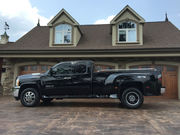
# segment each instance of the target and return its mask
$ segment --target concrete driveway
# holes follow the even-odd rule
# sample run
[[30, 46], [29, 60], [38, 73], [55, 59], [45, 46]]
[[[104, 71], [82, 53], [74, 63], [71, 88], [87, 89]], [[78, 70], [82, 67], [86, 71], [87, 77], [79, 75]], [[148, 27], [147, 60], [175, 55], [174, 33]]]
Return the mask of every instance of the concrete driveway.
[[11, 97], [0, 97], [0, 135], [62, 135], [60, 134], [69, 135], [102, 135], [126, 135], [124, 134], [131, 135], [129, 134], [138, 135], [176, 135], [180, 134], [180, 101], [176, 100], [158, 99], [146, 98], [143, 106], [139, 109], [135, 110], [131, 110], [123, 108], [117, 99], [69, 99], [53, 101], [52, 105], [45, 105], [41, 104], [40, 106], [32, 108], [23, 107], [20, 103], [16, 101]]

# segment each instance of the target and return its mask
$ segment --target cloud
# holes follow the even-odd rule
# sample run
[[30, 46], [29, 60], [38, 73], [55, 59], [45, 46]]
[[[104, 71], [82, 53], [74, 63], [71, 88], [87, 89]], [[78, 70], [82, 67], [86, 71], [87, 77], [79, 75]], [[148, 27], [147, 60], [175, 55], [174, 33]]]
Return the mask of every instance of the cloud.
[[100, 19], [94, 22], [96, 23], [93, 24], [109, 24], [111, 20], [116, 16], [114, 15], [110, 15], [112, 16], [109, 16], [105, 19]]
[[0, 34], [1, 34], [5, 31], [3, 30], [4, 24], [4, 22], [7, 22], [9, 24], [10, 28], [7, 32], [10, 37], [10, 41], [14, 41], [18, 39], [24, 34], [26, 33], [31, 29], [36, 26], [39, 17], [40, 21], [40, 24], [43, 25], [47, 25], [47, 24], [51, 18], [47, 18], [39, 14], [39, 10], [31, 5], [30, 0], [0, 0]]

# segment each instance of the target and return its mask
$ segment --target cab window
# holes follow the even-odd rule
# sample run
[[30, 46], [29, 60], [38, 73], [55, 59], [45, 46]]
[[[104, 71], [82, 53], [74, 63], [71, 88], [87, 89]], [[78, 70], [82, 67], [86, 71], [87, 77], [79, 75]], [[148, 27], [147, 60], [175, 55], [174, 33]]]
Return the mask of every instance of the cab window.
[[74, 66], [74, 74], [81, 74], [86, 73], [86, 64], [82, 63], [78, 63], [74, 64], [73, 68]]
[[79, 62], [70, 62], [68, 63], [64, 63], [60, 64], [53, 68], [53, 71], [55, 75], [71, 74], [81, 74], [86, 73], [86, 64]]
[[60, 64], [54, 68], [53, 69], [53, 70], [55, 74], [55, 75], [68, 74], [73, 74], [73, 68], [71, 63], [63, 63], [61, 64]]

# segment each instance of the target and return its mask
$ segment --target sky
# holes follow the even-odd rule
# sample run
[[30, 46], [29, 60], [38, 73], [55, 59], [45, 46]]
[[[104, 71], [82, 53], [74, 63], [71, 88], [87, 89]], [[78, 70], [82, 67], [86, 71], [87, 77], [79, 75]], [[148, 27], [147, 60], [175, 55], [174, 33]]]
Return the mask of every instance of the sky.
[[144, 18], [146, 22], [165, 21], [165, 13], [167, 12], [169, 20], [178, 28], [180, 29], [180, 0], [0, 0], [0, 35], [4, 34], [4, 23], [7, 22], [11, 28], [7, 32], [10, 37], [9, 41], [15, 41], [17, 40], [37, 25], [38, 19], [39, 17], [41, 26], [46, 26], [49, 21], [63, 8], [74, 18], [82, 25], [89, 24], [105, 24], [110, 22], [112, 18], [116, 15], [127, 5], [134, 9], [138, 14]]

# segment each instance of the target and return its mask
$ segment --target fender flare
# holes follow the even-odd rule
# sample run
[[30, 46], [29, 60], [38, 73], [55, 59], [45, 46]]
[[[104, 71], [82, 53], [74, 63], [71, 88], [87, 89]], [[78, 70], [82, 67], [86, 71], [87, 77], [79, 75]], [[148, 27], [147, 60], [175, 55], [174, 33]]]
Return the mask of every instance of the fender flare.
[[[109, 75], [105, 81], [105, 85], [107, 85], [112, 84], [110, 85], [114, 84], [114, 80], [115, 81], [117, 77], [119, 77], [123, 75], [129, 75], [131, 73], [116, 73], [118, 74], [113, 74]], [[123, 82], [123, 81], [122, 80], [122, 82]]]
[[20, 86], [19, 95], [18, 96], [19, 98], [21, 93], [24, 89], [24, 87], [26, 87], [30, 86], [32, 88], [37, 88], [38, 93], [41, 95], [41, 93], [40, 89], [41, 89], [40, 85], [36, 82], [24, 82], [26, 83], [22, 83]]
[[[108, 85], [113, 85], [111, 86], [115, 85], [116, 82], [115, 82], [117, 78], [123, 75], [128, 75], [131, 73], [119, 73], [117, 74], [112, 74], [109, 76], [108, 77], [105, 81], [105, 85], [107, 86]], [[120, 87], [129, 83], [131, 83], [133, 87], [134, 86], [137, 84], [138, 84], [138, 88], [140, 85], [142, 89], [143, 87], [143, 83], [141, 81], [133, 80], [123, 80], [119, 82], [118, 83], [119, 92], [121, 92], [123, 88], [124, 87]]]

